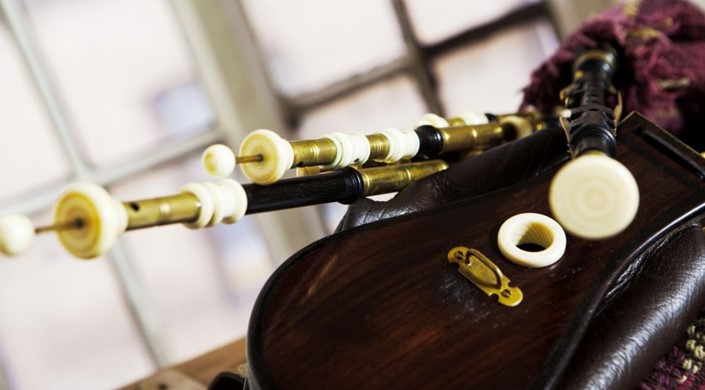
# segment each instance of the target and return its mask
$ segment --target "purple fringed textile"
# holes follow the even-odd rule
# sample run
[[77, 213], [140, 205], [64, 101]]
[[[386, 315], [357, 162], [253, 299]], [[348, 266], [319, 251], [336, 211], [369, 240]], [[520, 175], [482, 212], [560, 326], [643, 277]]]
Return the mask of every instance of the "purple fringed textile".
[[683, 390], [688, 389], [705, 389], [705, 372], [703, 368], [705, 361], [705, 352], [704, 348], [705, 340], [705, 313], [701, 313], [699, 318], [687, 329], [686, 333], [672, 349], [669, 354], [660, 361], [650, 375], [640, 386], [641, 390], [675, 389]]
[[574, 33], [562, 43], [558, 51], [546, 62], [531, 74], [531, 84], [525, 90], [523, 106], [534, 106], [542, 111], [550, 111], [561, 104], [559, 97], [560, 88], [569, 84], [572, 78], [571, 66], [576, 54], [585, 48], [595, 47], [602, 43], [609, 43], [619, 52], [619, 66], [614, 83], [623, 96], [625, 113], [637, 110], [696, 148], [705, 147], [705, 125], [703, 103], [705, 96], [705, 17], [698, 8], [684, 1], [670, 0], [647, 0], [638, 5], [621, 5], [588, 20]]

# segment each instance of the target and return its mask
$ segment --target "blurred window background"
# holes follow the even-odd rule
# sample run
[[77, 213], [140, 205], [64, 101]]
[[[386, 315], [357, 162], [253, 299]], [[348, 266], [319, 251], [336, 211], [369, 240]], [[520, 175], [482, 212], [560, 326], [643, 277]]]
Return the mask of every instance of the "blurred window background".
[[[556, 49], [560, 38], [590, 12], [606, 7], [613, 1], [583, 2], [574, 1], [502, 0], [479, 2], [456, 0], [169, 0], [0, 0], [3, 18], [0, 27], [0, 110], [4, 126], [0, 132], [0, 213], [29, 212], [36, 222], [51, 222], [51, 206], [61, 188], [73, 180], [100, 183], [120, 200], [141, 199], [176, 193], [185, 182], [209, 180], [200, 169], [199, 154], [207, 145], [223, 141], [235, 149], [246, 133], [259, 128], [271, 128], [287, 139], [306, 139], [337, 131], [371, 133], [387, 127], [409, 128], [426, 111], [452, 117], [467, 111], [502, 113], [515, 112], [531, 70]], [[0, 259], [0, 386], [21, 389], [82, 389], [113, 388], [133, 382], [171, 364], [190, 359], [245, 335], [254, 298], [275, 267], [304, 245], [333, 231], [346, 207], [334, 204], [245, 218], [237, 224], [196, 231], [175, 225], [126, 234], [107, 256], [89, 261], [71, 259], [52, 236], [40, 237], [28, 253], [16, 259]]]

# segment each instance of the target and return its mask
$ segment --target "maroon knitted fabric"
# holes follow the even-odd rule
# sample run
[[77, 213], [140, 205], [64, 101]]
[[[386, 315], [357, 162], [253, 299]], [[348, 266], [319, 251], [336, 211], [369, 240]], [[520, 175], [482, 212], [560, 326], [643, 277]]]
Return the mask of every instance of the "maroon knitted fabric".
[[648, 378], [642, 382], [640, 388], [644, 390], [671, 389], [705, 389], [705, 372], [702, 367], [705, 362], [705, 351], [703, 346], [705, 342], [705, 313], [701, 313], [700, 317], [687, 329], [686, 333], [665, 357], [661, 359]]
[[621, 5], [602, 14], [589, 19], [574, 33], [563, 42], [558, 50], [551, 58], [532, 73], [530, 85], [526, 88], [522, 106], [532, 105], [543, 111], [549, 111], [561, 104], [558, 92], [572, 80], [571, 66], [576, 54], [582, 50], [607, 43], [613, 46], [619, 53], [619, 66], [614, 83], [623, 96], [625, 113], [637, 110], [697, 148], [705, 147], [705, 133], [702, 102], [705, 97], [705, 17], [697, 7], [684, 1], [674, 0], [646, 0], [637, 5]]

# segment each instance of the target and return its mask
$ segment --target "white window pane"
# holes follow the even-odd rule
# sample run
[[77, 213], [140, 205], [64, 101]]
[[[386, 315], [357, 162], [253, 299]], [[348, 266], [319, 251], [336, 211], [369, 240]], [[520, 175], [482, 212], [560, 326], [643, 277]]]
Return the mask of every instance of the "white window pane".
[[[426, 112], [425, 105], [417, 91], [413, 82], [407, 77], [399, 76], [388, 81], [382, 82], [316, 109], [309, 112], [302, 118], [298, 138], [305, 139], [313, 139], [334, 132], [358, 132], [368, 134], [390, 127], [399, 128], [411, 128], [418, 118]], [[326, 204], [321, 207], [326, 228], [331, 232], [335, 229], [347, 207], [338, 203]]]
[[185, 133], [205, 129], [212, 120], [208, 104], [196, 76], [186, 44], [169, 3], [164, 0], [89, 0], [55, 1], [26, 0], [31, 21], [41, 48], [53, 74], [84, 146], [91, 161], [96, 164], [114, 163], [136, 152], [158, 144], [170, 136], [181, 136]]
[[245, 0], [244, 4], [251, 25], [262, 50], [275, 86], [286, 95], [295, 95], [314, 90], [394, 60], [403, 54], [404, 47], [399, 28], [390, 2], [374, 0], [349, 1], [345, 0]]
[[426, 110], [423, 100], [419, 94], [413, 81], [405, 76], [398, 76], [391, 79], [373, 85], [308, 112], [303, 116], [299, 129], [298, 138], [305, 139], [315, 138], [334, 132], [358, 132], [367, 134], [376, 132], [387, 127], [410, 128]]
[[557, 41], [550, 26], [546, 21], [532, 24], [526, 24], [503, 31], [480, 43], [457, 50], [438, 59], [434, 64], [434, 70], [438, 77], [440, 86], [439, 91], [448, 113], [452, 115], [467, 111], [501, 113], [515, 112], [519, 105], [522, 97], [521, 90], [528, 84], [531, 71], [535, 68], [550, 54], [557, 48]]
[[[246, 217], [235, 225], [221, 225], [208, 229], [192, 230], [180, 225], [165, 226], [128, 232], [123, 237], [135, 268], [146, 288], [164, 328], [162, 333], [170, 360], [176, 362], [192, 358], [240, 337], [244, 336], [254, 300], [264, 282], [273, 270], [273, 263], [255, 225], [250, 218]], [[209, 180], [201, 170], [197, 159], [189, 159], [184, 162], [143, 174], [111, 189], [116, 198], [126, 201], [176, 194], [187, 181], [204, 181]]]
[[452, 0], [405, 0], [410, 17], [414, 23], [414, 28], [419, 40], [425, 44], [432, 44], [471, 28], [488, 23], [502, 16], [523, 5], [537, 2], [540, 0], [504, 0], [482, 1]]
[[[124, 301], [111, 266], [104, 257], [89, 261], [73, 259], [60, 246], [57, 239], [49, 234], [37, 238], [35, 244], [26, 254], [12, 260], [0, 259], [0, 348], [0, 353], [13, 389], [81, 389], [114, 388], [137, 380], [151, 373], [154, 368]], [[41, 221], [50, 219], [46, 215]]]
[[0, 170], [0, 199], [13, 198], [24, 192], [69, 175], [70, 169], [54, 130], [50, 123], [18, 52], [6, 29], [2, 28], [0, 32], [0, 65], [3, 69], [0, 73], [0, 118], [2, 118], [2, 127], [0, 131], [0, 162], [3, 166]]

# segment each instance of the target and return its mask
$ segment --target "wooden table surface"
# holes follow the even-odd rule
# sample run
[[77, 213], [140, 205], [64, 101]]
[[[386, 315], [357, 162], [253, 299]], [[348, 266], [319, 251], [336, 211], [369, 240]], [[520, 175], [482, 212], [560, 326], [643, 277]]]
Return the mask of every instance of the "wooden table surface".
[[121, 390], [201, 390], [206, 389], [208, 385], [215, 376], [224, 371], [231, 371], [246, 375], [245, 368], [246, 359], [245, 348], [245, 338], [235, 341], [191, 360], [162, 370], [149, 377], [127, 386], [121, 388]]

